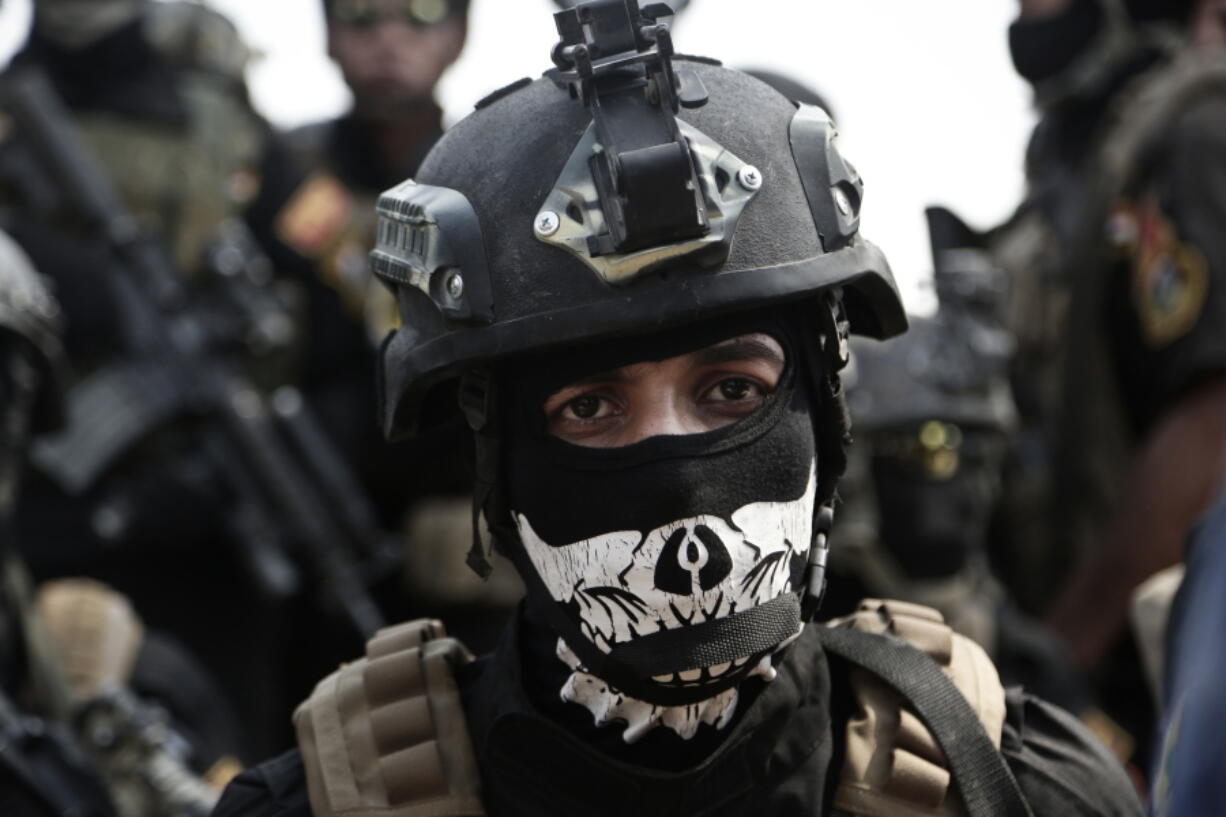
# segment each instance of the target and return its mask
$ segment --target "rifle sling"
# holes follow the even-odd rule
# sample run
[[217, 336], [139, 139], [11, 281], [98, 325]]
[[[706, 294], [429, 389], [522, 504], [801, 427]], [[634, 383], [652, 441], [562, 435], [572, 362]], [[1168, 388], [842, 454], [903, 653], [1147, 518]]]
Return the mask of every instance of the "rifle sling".
[[827, 651], [875, 675], [903, 696], [935, 738], [942, 749], [970, 817], [1034, 817], [1012, 773], [963, 695], [932, 659], [912, 647], [852, 629], [819, 627], [821, 643]]

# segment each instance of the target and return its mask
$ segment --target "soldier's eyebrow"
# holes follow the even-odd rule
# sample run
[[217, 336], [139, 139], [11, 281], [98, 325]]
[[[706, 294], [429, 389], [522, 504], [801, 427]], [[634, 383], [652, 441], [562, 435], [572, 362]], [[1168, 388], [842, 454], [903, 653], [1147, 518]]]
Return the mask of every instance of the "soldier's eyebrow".
[[777, 364], [781, 367], [786, 363], [781, 350], [775, 346], [753, 336], [742, 336], [702, 349], [694, 353], [694, 361], [701, 366], [712, 366], [726, 363], [759, 360]]

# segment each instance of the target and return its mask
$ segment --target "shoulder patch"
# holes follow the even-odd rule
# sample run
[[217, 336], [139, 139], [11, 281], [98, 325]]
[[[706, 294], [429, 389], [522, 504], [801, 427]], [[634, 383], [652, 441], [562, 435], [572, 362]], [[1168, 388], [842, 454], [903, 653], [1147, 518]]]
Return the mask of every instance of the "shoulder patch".
[[300, 185], [278, 215], [276, 221], [276, 234], [281, 241], [308, 258], [318, 258], [340, 234], [348, 222], [354, 206], [352, 195], [334, 176], [325, 172], [316, 172]]
[[1156, 201], [1151, 197], [1134, 209], [1135, 241], [1132, 263], [1132, 296], [1145, 342], [1154, 349], [1164, 347], [1184, 336], [1195, 326], [1205, 306], [1209, 289], [1209, 274], [1207, 262], [1200, 250], [1182, 241], [1174, 226], [1158, 206]]

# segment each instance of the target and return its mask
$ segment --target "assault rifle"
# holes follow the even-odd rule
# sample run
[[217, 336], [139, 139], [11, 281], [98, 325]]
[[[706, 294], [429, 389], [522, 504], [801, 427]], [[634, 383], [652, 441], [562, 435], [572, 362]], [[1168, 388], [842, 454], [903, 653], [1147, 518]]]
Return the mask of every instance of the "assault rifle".
[[[224, 309], [190, 291], [159, 241], [145, 232], [125, 207], [107, 173], [90, 152], [48, 78], [38, 69], [22, 69], [4, 77], [0, 103], [54, 189], [51, 193], [104, 245], [123, 273], [112, 282], [121, 305], [125, 358], [78, 384], [69, 395], [69, 430], [34, 447], [33, 460], [70, 491], [87, 488], [136, 442], [174, 418], [189, 416], [197, 420], [199, 449], [208, 463], [208, 480], [220, 479], [240, 546], [258, 580], [270, 591], [288, 593], [296, 583], [296, 569], [285, 553], [299, 553], [327, 599], [364, 638], [383, 626], [383, 618], [368, 590], [366, 573], [391, 565], [395, 549], [330, 439], [322, 432], [298, 391], [287, 386], [270, 394], [252, 383], [225, 323], [241, 325], [242, 345], [275, 341], [293, 325], [270, 291], [271, 272], [241, 222], [227, 223], [205, 266], [211, 297], [222, 299]], [[199, 454], [180, 467], [200, 472]]]
[[142, 700], [126, 687], [114, 687], [78, 705], [72, 717], [74, 730], [80, 744], [93, 759], [106, 781], [121, 815], [144, 814], [172, 817], [209, 817], [219, 798], [219, 792], [190, 768], [191, 745], [174, 728], [167, 713], [156, 705]]

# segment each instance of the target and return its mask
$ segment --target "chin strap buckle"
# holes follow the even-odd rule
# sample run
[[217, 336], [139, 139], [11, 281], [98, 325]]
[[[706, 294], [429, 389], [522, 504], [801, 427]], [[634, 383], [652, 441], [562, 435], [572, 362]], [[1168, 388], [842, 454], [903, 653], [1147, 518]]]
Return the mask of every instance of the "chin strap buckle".
[[821, 505], [815, 517], [814, 523], [815, 529], [805, 574], [805, 585], [800, 616], [806, 622], [815, 620], [827, 587], [827, 570], [829, 551], [829, 538], [834, 518], [833, 500]]

